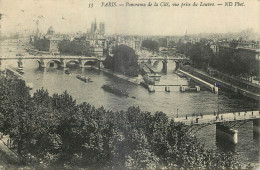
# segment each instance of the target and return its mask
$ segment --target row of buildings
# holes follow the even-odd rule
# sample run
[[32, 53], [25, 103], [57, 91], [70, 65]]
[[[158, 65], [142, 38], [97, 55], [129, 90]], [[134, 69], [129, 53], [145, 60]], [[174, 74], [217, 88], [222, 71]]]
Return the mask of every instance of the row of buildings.
[[52, 26], [48, 29], [46, 34], [43, 34], [39, 33], [38, 28], [34, 35], [30, 36], [30, 44], [34, 46], [37, 50], [42, 51], [48, 52], [54, 54], [59, 53], [59, 43], [62, 41], [72, 41], [79, 42], [83, 43], [88, 46], [91, 54], [98, 56], [103, 56], [104, 50], [108, 48], [105, 36], [105, 23], [101, 22], [100, 21], [99, 26], [98, 28], [98, 24], [95, 19], [95, 21], [91, 23], [91, 29], [86, 32], [88, 33], [79, 33], [72, 35], [59, 34], [55, 33], [54, 29]]
[[[97, 56], [103, 56], [107, 52], [112, 53], [113, 48], [122, 44], [126, 45], [134, 49], [138, 53], [141, 49], [142, 41], [148, 39], [158, 42], [158, 46], [162, 49], [174, 49], [178, 43], [190, 43], [194, 44], [203, 40], [203, 43], [209, 44], [214, 53], [225, 50], [231, 50], [239, 52], [240, 55], [247, 57], [253, 57], [259, 61], [260, 59], [260, 42], [256, 41], [248, 40], [250, 38], [251, 32], [250, 30], [242, 31], [243, 38], [235, 39], [235, 34], [230, 34], [224, 35], [220, 34], [198, 35], [187, 35], [187, 31], [185, 36], [144, 36], [122, 35], [118, 34], [110, 35], [105, 35], [105, 22], [99, 22], [99, 24], [96, 20], [91, 23], [91, 28], [85, 33], [80, 32], [76, 34], [72, 35], [64, 34], [59, 34], [55, 33], [53, 26], [49, 28], [46, 34], [40, 34], [38, 29], [34, 35], [30, 37], [30, 42], [37, 50], [42, 51], [46, 51], [52, 53], [59, 53], [59, 43], [64, 40], [65, 41], [73, 41], [83, 43], [89, 47], [90, 54]], [[209, 37], [206, 40], [205, 37]]]
[[139, 51], [141, 47], [141, 39], [135, 36], [130, 36], [116, 35], [106, 36], [105, 33], [105, 23], [103, 22], [97, 23], [96, 20], [91, 23], [91, 27], [86, 33], [82, 33], [80, 32], [76, 34], [72, 35], [60, 34], [55, 33], [53, 26], [49, 28], [46, 34], [42, 34], [37, 30], [35, 34], [31, 36], [30, 37], [30, 44], [32, 44], [37, 50], [42, 51], [48, 52], [54, 54], [60, 53], [59, 48], [59, 43], [62, 41], [67, 41], [72, 42], [72, 41], [81, 43], [88, 47], [89, 51], [90, 54], [101, 57], [102, 56], [107, 52], [111, 53], [113, 48], [122, 44], [126, 45], [132, 48], [136, 51]]
[[251, 57], [255, 59], [256, 61], [260, 61], [260, 41], [254, 41], [236, 40], [232, 40], [234, 41], [226, 42], [228, 41], [221, 42], [215, 43], [217, 44], [212, 44], [211, 47], [215, 53], [218, 53], [222, 51], [227, 51], [225, 52], [231, 51], [229, 52], [233, 51], [237, 52], [240, 56], [245, 57]]

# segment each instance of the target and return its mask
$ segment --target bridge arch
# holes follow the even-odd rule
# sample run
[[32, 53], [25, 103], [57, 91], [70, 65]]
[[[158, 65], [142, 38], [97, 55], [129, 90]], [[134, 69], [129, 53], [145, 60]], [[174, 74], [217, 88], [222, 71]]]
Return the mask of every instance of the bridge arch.
[[56, 59], [53, 59], [45, 61], [46, 66], [49, 67], [53, 67], [55, 66], [51, 64], [54, 63], [58, 65], [58, 66], [62, 66], [60, 65], [62, 64], [60, 60]]
[[91, 60], [87, 61], [85, 61], [84, 64], [84, 66], [94, 66], [96, 62]]
[[77, 65], [78, 67], [80, 64], [81, 63], [77, 60], [69, 60], [64, 63], [64, 64], [67, 68], [71, 63], [72, 65], [72, 63]]

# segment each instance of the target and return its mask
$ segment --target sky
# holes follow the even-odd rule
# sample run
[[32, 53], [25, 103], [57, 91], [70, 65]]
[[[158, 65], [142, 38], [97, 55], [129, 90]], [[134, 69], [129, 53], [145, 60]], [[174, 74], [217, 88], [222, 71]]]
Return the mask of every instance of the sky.
[[[239, 32], [248, 28], [252, 28], [255, 32], [259, 33], [260, 29], [260, 0], [245, 0], [245, 6], [237, 7], [234, 6], [230, 7], [224, 6], [206, 7], [202, 6], [194, 7], [122, 7], [101, 7], [102, 2], [111, 2], [107, 0], [19, 0], [0, 0], [0, 13], [3, 14], [1, 22], [1, 33], [4, 34], [19, 32], [30, 32], [36, 30], [36, 23], [37, 19], [40, 31], [46, 32], [49, 27], [53, 25], [54, 31], [62, 33], [85, 32], [90, 29], [91, 23], [95, 18], [99, 21], [105, 22], [106, 26], [106, 34], [112, 34], [117, 33], [141, 35], [184, 35], [187, 29], [188, 34], [209, 33]], [[161, 2], [179, 3], [186, 2], [192, 3], [195, 2], [200, 3], [200, 1], [212, 3], [224, 3], [226, 0], [164, 0], [112, 0], [112, 2], [123, 3], [129, 2], [136, 3]], [[88, 8], [89, 3], [94, 3], [94, 8]], [[232, 2], [244, 2], [240, 0], [235, 1], [229, 0]]]

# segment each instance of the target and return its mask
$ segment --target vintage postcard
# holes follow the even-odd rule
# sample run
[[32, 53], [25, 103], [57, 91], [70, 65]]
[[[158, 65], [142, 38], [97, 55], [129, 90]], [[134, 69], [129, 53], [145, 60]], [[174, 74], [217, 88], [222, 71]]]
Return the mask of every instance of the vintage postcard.
[[0, 0], [0, 169], [211, 169], [260, 169], [259, 146], [260, 120], [259, 104], [260, 96], [260, 0], [83, 0]]

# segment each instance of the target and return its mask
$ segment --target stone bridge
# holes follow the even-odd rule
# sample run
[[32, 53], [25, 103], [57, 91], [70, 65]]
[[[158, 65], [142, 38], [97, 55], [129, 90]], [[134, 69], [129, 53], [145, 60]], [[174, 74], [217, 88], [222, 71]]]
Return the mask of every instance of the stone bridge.
[[[190, 59], [176, 56], [170, 57], [166, 56], [168, 57], [160, 56], [152, 56], [148, 57], [140, 57], [138, 58], [138, 62], [139, 64], [142, 63], [148, 62], [151, 66], [155, 66], [160, 62], [162, 62], [163, 66], [162, 72], [167, 73], [168, 63], [169, 61], [173, 61], [176, 62], [176, 66], [178, 67], [179, 63], [183, 63], [186, 62], [190, 63]], [[154, 68], [149, 68], [152, 69]]]
[[174, 122], [179, 123], [180, 123], [186, 126], [187, 132], [198, 131], [202, 128], [207, 126], [210, 125], [215, 124], [216, 126], [216, 137], [217, 141], [219, 139], [223, 141], [227, 141], [235, 144], [238, 143], [238, 133], [239, 127], [249, 121], [253, 121], [253, 134], [256, 139], [259, 139], [260, 129], [260, 113], [259, 109], [254, 111], [244, 111], [240, 112], [224, 113], [218, 113], [214, 112], [214, 114], [208, 115], [204, 115], [200, 114], [191, 116], [182, 117], [178, 117], [178, 112], [177, 114], [177, 118], [174, 118]]
[[24, 62], [27, 60], [35, 60], [39, 63], [39, 67], [44, 68], [48, 67], [50, 64], [54, 62], [55, 63], [59, 66], [63, 68], [66, 68], [68, 63], [75, 63], [79, 65], [80, 67], [91, 66], [95, 66], [99, 68], [100, 68], [100, 64], [104, 61], [105, 58], [101, 57], [93, 57], [75, 56], [55, 56], [51, 55], [49, 56], [20, 56], [4, 57], [0, 57], [0, 66], [4, 64], [5, 61], [9, 60], [17, 60], [18, 66], [19, 68], [23, 68], [24, 66]]

